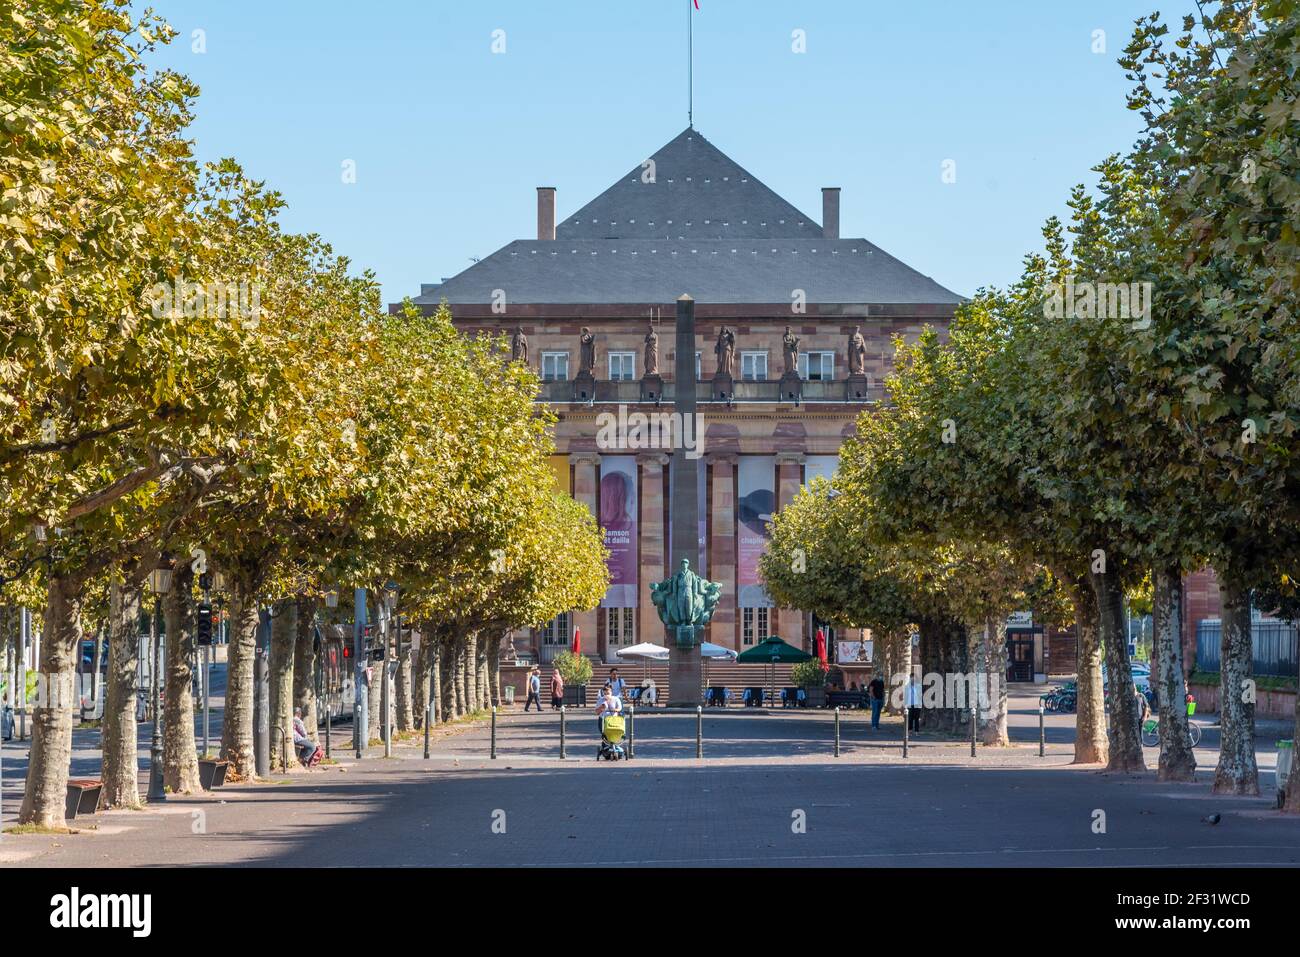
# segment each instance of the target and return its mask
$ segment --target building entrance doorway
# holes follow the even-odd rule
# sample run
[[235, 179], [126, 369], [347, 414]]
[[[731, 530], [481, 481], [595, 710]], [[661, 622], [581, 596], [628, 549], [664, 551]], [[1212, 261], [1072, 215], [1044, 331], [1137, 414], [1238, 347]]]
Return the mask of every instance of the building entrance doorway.
[[1032, 633], [1022, 633], [1008, 632], [1006, 644], [1008, 657], [1007, 682], [1032, 682], [1034, 678], [1034, 638]]

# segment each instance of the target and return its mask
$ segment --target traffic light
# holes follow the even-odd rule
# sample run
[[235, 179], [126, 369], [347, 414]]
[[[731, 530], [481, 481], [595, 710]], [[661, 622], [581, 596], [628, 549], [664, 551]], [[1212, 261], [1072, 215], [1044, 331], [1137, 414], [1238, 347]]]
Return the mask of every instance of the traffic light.
[[212, 607], [210, 603], [205, 602], [198, 605], [196, 611], [196, 626], [197, 644], [201, 646], [212, 645]]

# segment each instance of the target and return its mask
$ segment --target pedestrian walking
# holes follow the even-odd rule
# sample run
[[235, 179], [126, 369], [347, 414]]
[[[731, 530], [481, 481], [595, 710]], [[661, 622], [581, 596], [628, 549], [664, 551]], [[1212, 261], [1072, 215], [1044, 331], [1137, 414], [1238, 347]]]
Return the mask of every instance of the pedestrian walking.
[[880, 716], [884, 701], [885, 683], [879, 675], [874, 675], [868, 687], [871, 712], [871, 725], [873, 730], [879, 730]]
[[906, 704], [908, 708], [909, 724], [909, 731], [919, 731], [922, 703], [921, 687], [917, 674], [913, 672], [906, 690]]
[[552, 710], [558, 710], [563, 706], [564, 690], [564, 684], [562, 676], [557, 669], [553, 669], [550, 684]]
[[535, 704], [539, 713], [541, 711], [540, 698], [540, 677], [538, 668], [534, 666], [529, 675], [528, 680], [528, 690], [525, 708], [525, 712], [527, 713], [531, 705]]
[[610, 670], [608, 683], [615, 697], [621, 699], [625, 696], [626, 682], [619, 675], [618, 670], [615, 668]]

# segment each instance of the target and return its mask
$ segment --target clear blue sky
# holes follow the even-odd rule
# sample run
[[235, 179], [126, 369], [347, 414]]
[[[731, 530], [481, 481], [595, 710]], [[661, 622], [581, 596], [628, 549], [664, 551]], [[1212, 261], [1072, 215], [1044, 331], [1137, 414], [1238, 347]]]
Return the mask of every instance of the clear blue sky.
[[[571, 213], [686, 127], [685, 32], [688, 0], [402, 0], [269, 0], [153, 0], [181, 36], [156, 59], [193, 77], [203, 88], [192, 132], [202, 159], [231, 155], [286, 196], [288, 229], [320, 232], [357, 265], [376, 271], [388, 303], [452, 275], [513, 239], [535, 237], [535, 186], [557, 185], [560, 216]], [[1115, 62], [1137, 17], [1155, 8], [1154, 0], [913, 0], [901, 3], [872, 0], [701, 0], [695, 19], [695, 126], [702, 134], [798, 207], [820, 220], [820, 186], [842, 186], [842, 236], [867, 238], [960, 294], [1015, 279], [1023, 253], [1039, 247], [1042, 220], [1062, 211], [1072, 183], [1092, 180], [1091, 165], [1132, 143], [1140, 122], [1125, 106], [1126, 81]], [[1187, 0], [1162, 11], [1176, 22], [1195, 4]], [[957, 183], [942, 183], [941, 163], [956, 160]], [[792, 53], [792, 30], [805, 30], [807, 53]], [[342, 183], [343, 161], [356, 161], [356, 184]], [[493, 30], [505, 30], [506, 53], [492, 53]], [[1105, 54], [1092, 53], [1094, 30], [1105, 30]], [[203, 29], [206, 53], [191, 51], [195, 29]]]

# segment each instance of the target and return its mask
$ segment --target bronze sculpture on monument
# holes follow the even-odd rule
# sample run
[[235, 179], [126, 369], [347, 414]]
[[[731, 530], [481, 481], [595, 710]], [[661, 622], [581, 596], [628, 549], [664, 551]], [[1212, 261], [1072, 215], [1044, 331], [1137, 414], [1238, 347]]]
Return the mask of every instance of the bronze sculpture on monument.
[[687, 650], [695, 648], [701, 631], [709, 622], [720, 599], [722, 584], [703, 579], [691, 569], [689, 560], [682, 558], [677, 573], [662, 582], [649, 584], [651, 599], [663, 624], [679, 649]]

